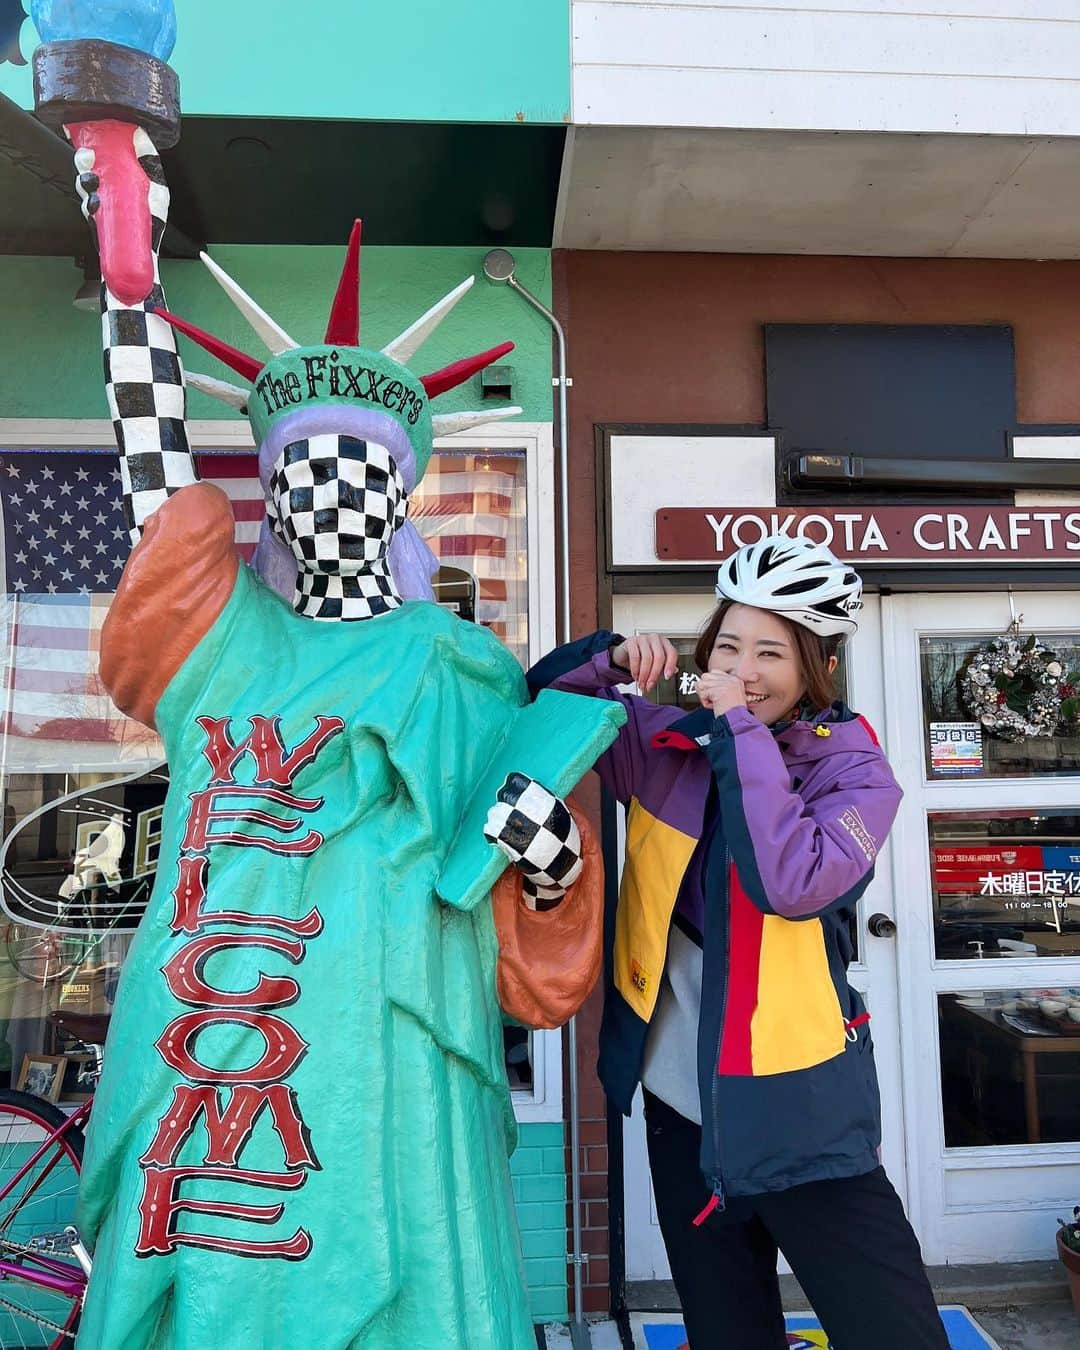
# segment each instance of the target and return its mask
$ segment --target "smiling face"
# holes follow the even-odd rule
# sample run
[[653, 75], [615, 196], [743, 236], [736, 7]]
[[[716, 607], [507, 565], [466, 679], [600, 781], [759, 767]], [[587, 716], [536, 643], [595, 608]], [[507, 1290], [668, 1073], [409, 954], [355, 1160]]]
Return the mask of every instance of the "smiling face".
[[721, 621], [708, 661], [708, 671], [735, 675], [744, 682], [749, 710], [767, 726], [792, 715], [806, 692], [806, 681], [800, 656], [789, 625], [779, 617], [767, 611], [734, 603], [728, 608]]

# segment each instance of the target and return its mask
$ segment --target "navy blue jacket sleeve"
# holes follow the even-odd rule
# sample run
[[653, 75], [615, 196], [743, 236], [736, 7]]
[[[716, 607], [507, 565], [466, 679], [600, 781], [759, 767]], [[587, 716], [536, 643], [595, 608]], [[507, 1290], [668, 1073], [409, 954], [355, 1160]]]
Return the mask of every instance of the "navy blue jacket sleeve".
[[600, 630], [587, 637], [557, 648], [539, 661], [527, 672], [526, 678], [531, 697], [535, 698], [540, 691], [591, 660], [594, 656], [606, 652], [612, 644], [622, 640], [618, 634], [605, 630]]

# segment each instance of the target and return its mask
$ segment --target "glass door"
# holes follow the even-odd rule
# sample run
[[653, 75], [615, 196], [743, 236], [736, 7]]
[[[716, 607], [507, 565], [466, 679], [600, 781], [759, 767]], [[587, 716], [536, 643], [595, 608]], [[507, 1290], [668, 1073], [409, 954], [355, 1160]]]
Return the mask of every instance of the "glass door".
[[[895, 918], [889, 844], [879, 858], [876, 878], [861, 899], [853, 936], [856, 954], [848, 976], [871, 1012], [883, 1112], [883, 1161], [896, 1188], [904, 1197], [906, 1184], [894, 940], [887, 924], [873, 923], [879, 934], [871, 932], [870, 919]], [[615, 597], [613, 628], [624, 634], [659, 632], [672, 639], [680, 653], [679, 671], [673, 680], [662, 683], [655, 695], [661, 702], [681, 704], [689, 710], [698, 706], [694, 691], [696, 680], [692, 655], [697, 637], [711, 610], [711, 594], [707, 591], [697, 594]], [[649, 1176], [640, 1094], [632, 1117], [624, 1123], [624, 1209], [627, 1280], [634, 1281], [671, 1278], [658, 1224]], [[877, 597], [869, 596], [860, 617], [860, 632], [845, 649], [839, 674], [844, 698], [874, 726], [887, 750], [882, 689], [880, 612]], [[621, 863], [624, 841], [620, 816], [619, 858]]]
[[[1080, 610], [1074, 593], [996, 594], [888, 597], [881, 602], [888, 753], [906, 794], [892, 840], [905, 1107], [910, 1176], [909, 1208], [929, 1263], [1033, 1259], [1053, 1254], [1056, 1217], [1080, 1195], [1080, 724], [1068, 700], [1080, 668]], [[1002, 712], [1028, 716], [1043, 700], [1042, 736], [1002, 726]], [[1020, 649], [998, 662], [989, 645], [1007, 630], [1016, 614]], [[1046, 647], [1032, 681], [1031, 638]]]

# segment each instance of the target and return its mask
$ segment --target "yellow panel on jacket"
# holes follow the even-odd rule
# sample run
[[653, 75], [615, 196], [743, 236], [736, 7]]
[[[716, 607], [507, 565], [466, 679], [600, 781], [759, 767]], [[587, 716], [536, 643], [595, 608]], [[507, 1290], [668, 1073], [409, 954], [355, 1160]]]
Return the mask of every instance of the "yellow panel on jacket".
[[776, 916], [764, 916], [758, 977], [758, 1000], [751, 1021], [752, 1071], [755, 1076], [789, 1072], [808, 1068], [842, 1053], [845, 1048], [845, 1022], [828, 963], [821, 919], [794, 921]]
[[669, 927], [678, 892], [698, 840], [655, 818], [634, 797], [628, 811], [626, 856], [617, 912], [614, 948], [614, 984], [631, 1008], [644, 1020], [649, 1022], [655, 1008], [666, 957]]

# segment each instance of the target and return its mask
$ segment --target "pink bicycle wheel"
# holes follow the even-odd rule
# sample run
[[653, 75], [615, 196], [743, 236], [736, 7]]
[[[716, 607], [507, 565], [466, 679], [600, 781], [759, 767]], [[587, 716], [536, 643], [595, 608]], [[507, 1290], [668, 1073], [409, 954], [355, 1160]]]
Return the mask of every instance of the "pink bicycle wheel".
[[[74, 1221], [84, 1142], [81, 1130], [73, 1127], [54, 1140], [28, 1168], [27, 1164], [68, 1117], [58, 1107], [38, 1097], [18, 1091], [0, 1090], [0, 1257], [5, 1275], [0, 1280], [0, 1348], [73, 1350], [82, 1302], [83, 1274], [64, 1237], [64, 1227]], [[74, 1295], [48, 1286], [44, 1277], [59, 1275], [79, 1288]]]

